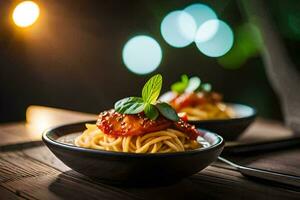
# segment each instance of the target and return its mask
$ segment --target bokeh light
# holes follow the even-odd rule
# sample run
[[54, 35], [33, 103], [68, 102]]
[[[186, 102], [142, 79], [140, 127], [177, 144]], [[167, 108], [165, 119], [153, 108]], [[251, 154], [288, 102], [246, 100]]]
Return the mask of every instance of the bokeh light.
[[194, 40], [195, 34], [197, 30], [197, 26], [195, 21], [193, 17], [191, 15], [184, 11], [174, 11], [165, 16], [161, 24], [161, 33], [165, 41], [170, 45], [174, 47], [183, 47], [187, 46], [193, 42]]
[[226, 23], [222, 21], [217, 19], [212, 19], [214, 20], [209, 20], [202, 24], [197, 31], [195, 38], [195, 41], [196, 45], [201, 52], [206, 55], [210, 57], [219, 57], [225, 55], [231, 48], [233, 44], [234, 38], [233, 33], [231, 29]]
[[31, 1], [24, 1], [20, 3], [19, 3], [14, 10], [13, 13], [12, 17], [15, 24], [20, 27], [26, 27], [30, 26], [34, 23], [35, 23], [39, 16], [40, 12], [39, 7], [35, 2]]
[[209, 20], [216, 19], [217, 19], [217, 16], [215, 12], [208, 6], [200, 3], [195, 3], [197, 4], [193, 4], [185, 8], [184, 11], [191, 15], [194, 19], [196, 23], [197, 29], [205, 22]]
[[199, 27], [199, 29], [197, 31], [195, 38], [195, 42], [201, 43], [204, 42], [208, 41], [214, 37], [218, 31], [219, 29], [219, 20], [211, 20], [206, 22], [209, 22], [207, 23], [203, 23], [204, 25]]
[[155, 40], [151, 37], [143, 35], [139, 35], [134, 37], [127, 42], [124, 47], [122, 53], [123, 61], [127, 68], [132, 72], [138, 74], [147, 74], [153, 71], [158, 67], [161, 62], [162, 58], [162, 51], [160, 46], [156, 40]]

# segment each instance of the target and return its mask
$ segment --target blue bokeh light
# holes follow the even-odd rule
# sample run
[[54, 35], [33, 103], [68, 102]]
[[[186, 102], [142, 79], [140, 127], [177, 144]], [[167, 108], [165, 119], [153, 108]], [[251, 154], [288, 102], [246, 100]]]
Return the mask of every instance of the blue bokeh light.
[[202, 24], [197, 31], [195, 38], [195, 41], [196, 45], [201, 52], [206, 55], [210, 57], [219, 57], [224, 55], [230, 50], [233, 45], [234, 40], [234, 36], [232, 31], [230, 27], [224, 22], [220, 20], [216, 19], [212, 20], [209, 20]]
[[193, 17], [189, 14], [187, 12], [181, 11], [174, 11], [165, 16], [161, 24], [161, 33], [165, 41], [170, 45], [178, 48], [187, 46], [193, 42], [197, 30], [197, 26], [195, 21]]
[[132, 38], [126, 43], [123, 49], [122, 55], [123, 61], [127, 68], [132, 72], [138, 74], [147, 74], [153, 71], [158, 67], [161, 62], [162, 58], [162, 52], [161, 48], [159, 44], [156, 40], [151, 37], [144, 35], [140, 35]]
[[209, 20], [216, 19], [217, 19], [217, 15], [216, 14], [213, 10], [213, 9], [208, 6], [204, 4], [198, 3], [194, 4], [193, 4], [185, 8], [184, 11], [191, 15], [194, 19], [196, 23], [197, 29], [205, 22]]

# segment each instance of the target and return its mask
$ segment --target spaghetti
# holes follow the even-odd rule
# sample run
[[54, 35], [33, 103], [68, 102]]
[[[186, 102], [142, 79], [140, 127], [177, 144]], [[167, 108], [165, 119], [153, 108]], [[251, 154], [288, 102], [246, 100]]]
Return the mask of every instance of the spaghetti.
[[234, 116], [234, 111], [228, 106], [223, 103], [207, 103], [193, 107], [186, 107], [179, 110], [179, 112], [187, 113], [186, 114], [189, 120], [195, 121], [197, 120], [201, 120], [220, 119], [226, 119], [233, 118]]
[[156, 131], [141, 135], [121, 136], [116, 137], [109, 135], [105, 134], [94, 124], [86, 124], [86, 130], [80, 136], [75, 139], [75, 145], [81, 147], [103, 150], [120, 152], [137, 153], [158, 153], [177, 152], [195, 149], [202, 146], [194, 139], [189, 138], [186, 134], [174, 129], [168, 128], [164, 130]]
[[176, 112], [181, 113], [181, 116], [186, 116], [187, 120], [195, 121], [200, 120], [225, 119], [234, 118], [235, 116], [234, 110], [228, 105], [222, 102], [222, 97], [219, 93], [213, 92], [191, 92], [177, 93], [171, 91], [163, 95], [160, 99], [165, 102], [169, 103], [176, 111]]

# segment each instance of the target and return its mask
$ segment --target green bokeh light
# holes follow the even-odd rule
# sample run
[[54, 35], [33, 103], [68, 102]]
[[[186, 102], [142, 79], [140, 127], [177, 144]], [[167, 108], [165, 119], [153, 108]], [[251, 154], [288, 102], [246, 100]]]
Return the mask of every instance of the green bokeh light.
[[248, 23], [246, 23], [236, 29], [236, 34], [234, 46], [232, 48], [227, 54], [222, 57], [218, 58], [218, 62], [225, 68], [228, 69], [237, 69], [244, 65], [246, 61], [250, 58], [258, 55], [259, 54], [263, 44], [262, 41], [258, 28], [252, 24]]

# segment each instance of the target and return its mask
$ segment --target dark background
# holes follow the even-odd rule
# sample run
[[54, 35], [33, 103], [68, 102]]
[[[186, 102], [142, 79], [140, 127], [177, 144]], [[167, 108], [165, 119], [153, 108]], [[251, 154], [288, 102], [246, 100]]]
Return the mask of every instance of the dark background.
[[[10, 1], [6, 0], [0, 2], [0, 87], [1, 91], [0, 106], [0, 122], [25, 120], [25, 111], [28, 106], [33, 104], [64, 108], [86, 112], [97, 113], [104, 109], [112, 107], [115, 101], [125, 96], [138, 95], [145, 80], [155, 73], [161, 73], [164, 77], [163, 91], [167, 91], [171, 83], [179, 79], [182, 73], [200, 76], [203, 81], [212, 83], [214, 89], [224, 94], [226, 101], [245, 103], [256, 107], [260, 116], [277, 119], [282, 119], [279, 103], [267, 80], [262, 60], [259, 54], [250, 58], [236, 69], [228, 69], [223, 67], [216, 58], [210, 58], [200, 53], [193, 43], [185, 48], [173, 48], [164, 41], [160, 33], [160, 24], [164, 16], [174, 10], [182, 9], [192, 3], [204, 3], [212, 7], [219, 17], [230, 25], [235, 33], [238, 27], [248, 22], [238, 1], [229, 0], [221, 1], [157, 0], [146, 1], [140, 0], [108, 0], [104, 1], [88, 0], [46, 0], [35, 1], [40, 5], [41, 15], [36, 24], [26, 29], [16, 28], [11, 19], [11, 12], [18, 1]], [[163, 52], [163, 59], [159, 68], [151, 74], [145, 75], [136, 75], [127, 70], [122, 61], [121, 53], [124, 45], [130, 38], [139, 34], [145, 34], [154, 37], [161, 45]], [[283, 1], [268, 1], [268, 8], [293, 61], [299, 66], [300, 59], [297, 54], [299, 49], [300, 5], [297, 1], [287, 0]]]

